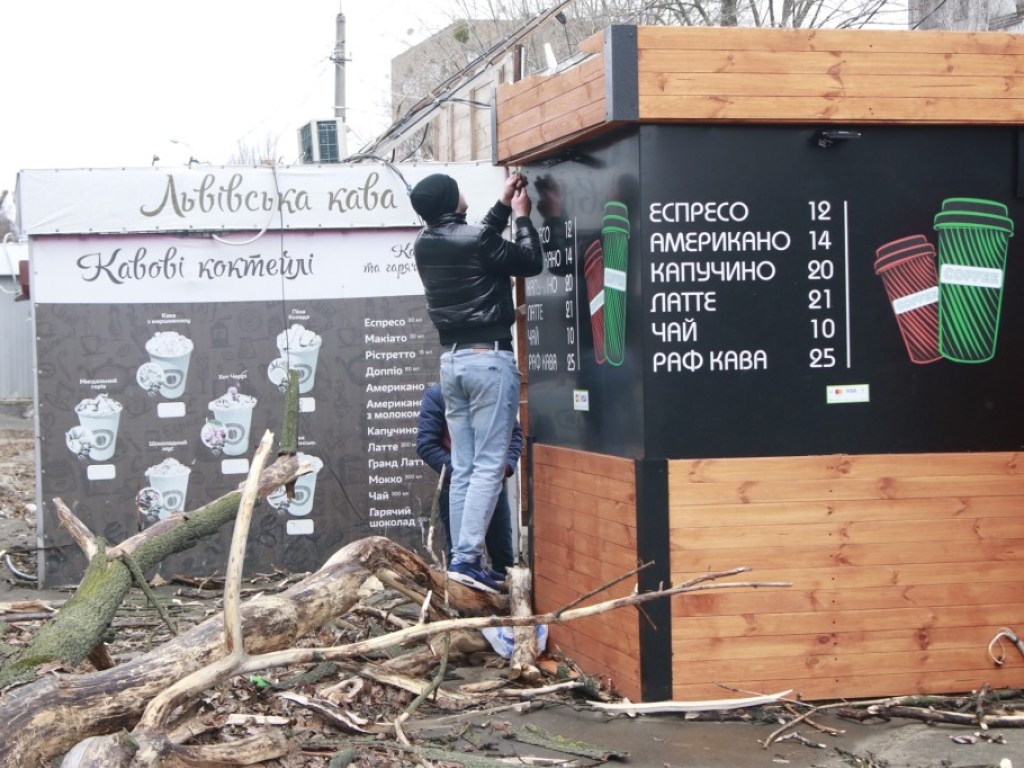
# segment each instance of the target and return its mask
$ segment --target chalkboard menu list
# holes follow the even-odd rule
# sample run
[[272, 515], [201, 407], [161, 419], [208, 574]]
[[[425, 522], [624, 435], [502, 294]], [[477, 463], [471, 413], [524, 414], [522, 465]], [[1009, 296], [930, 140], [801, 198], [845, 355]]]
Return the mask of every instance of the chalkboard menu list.
[[426, 380], [437, 380], [436, 334], [420, 314], [395, 317], [368, 317], [364, 320], [366, 413], [367, 529], [376, 534], [399, 528], [419, 529], [423, 520], [416, 489], [430, 472], [416, 455], [416, 426]]
[[[722, 201], [694, 200], [652, 201], [647, 209], [649, 255], [648, 282], [649, 372], [658, 375], [697, 373], [721, 374], [766, 371], [774, 365], [801, 365], [795, 351], [803, 349], [803, 367], [823, 371], [851, 367], [849, 300], [849, 243], [846, 201], [802, 200], [781, 219], [759, 215], [757, 201], [734, 200]], [[752, 322], [747, 308], [774, 293], [761, 320]], [[796, 333], [779, 333], [780, 314], [797, 318]], [[780, 283], [797, 288], [781, 293], [774, 287]]]
[[[616, 275], [606, 266], [618, 238], [629, 240], [629, 233], [607, 225], [594, 227], [581, 259], [577, 222], [573, 217], [545, 222], [539, 230], [544, 248], [545, 272], [526, 281], [527, 370], [532, 374], [576, 375], [583, 365], [583, 354], [593, 354], [592, 366], [623, 366], [631, 343], [647, 376], [683, 380], [698, 375], [721, 379], [796, 366], [822, 373], [847, 369], [853, 364], [849, 310], [849, 261], [848, 202], [840, 199], [796, 200], [781, 218], [777, 209], [766, 213], [756, 200], [650, 200], [643, 209], [646, 253], [640, 270], [633, 269], [642, 287], [642, 335], [628, 330], [625, 306], [615, 311], [615, 301], [626, 302], [628, 270]], [[763, 305], [763, 321], [751, 320], [751, 309]], [[843, 385], [847, 397], [857, 397], [857, 385]]]
[[577, 306], [577, 292], [575, 219], [561, 219], [541, 226], [539, 230], [543, 247], [545, 270], [541, 275], [527, 278], [525, 285], [526, 298], [527, 358], [527, 372], [555, 373], [560, 371], [570, 373], [577, 371], [580, 364], [579, 312]]

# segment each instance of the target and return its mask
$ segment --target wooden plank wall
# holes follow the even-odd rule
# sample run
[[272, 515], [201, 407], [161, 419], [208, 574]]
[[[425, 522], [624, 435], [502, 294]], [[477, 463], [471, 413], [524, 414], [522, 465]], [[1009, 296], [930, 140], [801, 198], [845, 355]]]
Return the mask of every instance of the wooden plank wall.
[[[634, 461], [537, 444], [533, 452], [534, 526], [534, 583], [536, 610], [552, 611], [636, 568], [636, 502]], [[640, 659], [638, 615], [635, 609], [623, 609], [549, 629], [549, 648], [556, 649], [577, 662], [590, 675], [609, 675], [618, 692], [634, 700], [640, 700]], [[617, 585], [586, 603], [628, 595], [635, 585], [635, 579]]]
[[972, 454], [843, 456], [669, 461], [669, 496], [673, 582], [710, 570], [750, 566], [750, 580], [793, 582], [789, 589], [719, 591], [676, 598], [673, 603], [673, 697], [679, 699], [722, 697], [720, 683], [744, 690], [770, 692], [792, 688], [808, 700], [969, 691], [986, 682], [997, 688], [1024, 686], [1024, 658], [1010, 645], [1005, 667], [996, 668], [986, 648], [1001, 626], [1024, 630], [1024, 455], [1011, 453]]
[[579, 48], [595, 54], [575, 67], [550, 76], [539, 75], [499, 87], [496, 94], [497, 158], [503, 163], [531, 160], [611, 127], [606, 94], [606, 69], [622, 69], [615, 57], [637, 57], [638, 123], [705, 122], [801, 123], [1014, 124], [1024, 123], [1024, 36], [997, 32], [976, 33], [935, 31], [674, 27], [637, 27], [637, 50], [603, 50], [601, 34], [582, 42]]
[[565, 143], [568, 138], [582, 138], [592, 131], [604, 127], [606, 113], [604, 57], [600, 52], [591, 56], [573, 68], [554, 76], [534, 76], [498, 87], [496, 93], [497, 157], [503, 162], [520, 157], [550, 143]]
[[762, 122], [864, 122], [1017, 124], [1024, 121], [1024, 37], [1006, 33], [964, 33], [960, 32], [668, 27], [639, 27], [638, 32], [639, 83], [639, 121]]

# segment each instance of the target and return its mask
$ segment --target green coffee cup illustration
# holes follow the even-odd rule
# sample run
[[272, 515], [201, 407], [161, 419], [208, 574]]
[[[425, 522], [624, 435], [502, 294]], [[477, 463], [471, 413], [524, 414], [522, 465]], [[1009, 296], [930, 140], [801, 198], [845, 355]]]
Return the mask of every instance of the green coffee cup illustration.
[[943, 201], [942, 210], [935, 216], [934, 227], [938, 234], [939, 317], [939, 349], [943, 357], [952, 361], [966, 363], [980, 363], [993, 359], [996, 349], [1008, 242], [1015, 229], [1006, 205], [990, 200], [970, 198], [949, 198]]
[[602, 221], [602, 242], [604, 254], [604, 304], [605, 354], [607, 362], [615, 367], [621, 365], [625, 358], [626, 286], [628, 244], [630, 229], [627, 206], [621, 202], [612, 201], [605, 203], [605, 211]]

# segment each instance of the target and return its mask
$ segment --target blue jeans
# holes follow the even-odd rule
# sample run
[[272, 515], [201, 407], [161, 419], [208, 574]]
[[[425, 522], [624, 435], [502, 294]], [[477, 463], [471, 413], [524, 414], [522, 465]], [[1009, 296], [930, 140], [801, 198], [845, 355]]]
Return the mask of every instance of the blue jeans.
[[451, 532], [453, 540], [452, 561], [478, 565], [484, 553], [486, 534], [505, 475], [506, 458], [518, 407], [520, 375], [513, 352], [501, 350], [476, 350], [468, 346], [441, 354], [440, 379], [446, 406], [446, 418], [452, 445], [452, 473], [449, 494]]
[[[504, 575], [507, 568], [515, 564], [513, 543], [512, 539], [511, 510], [506, 489], [503, 484], [485, 536], [485, 547], [493, 569]], [[439, 516], [445, 531], [447, 550], [450, 559], [452, 547], [452, 541], [450, 519], [449, 491], [446, 487], [439, 496]]]

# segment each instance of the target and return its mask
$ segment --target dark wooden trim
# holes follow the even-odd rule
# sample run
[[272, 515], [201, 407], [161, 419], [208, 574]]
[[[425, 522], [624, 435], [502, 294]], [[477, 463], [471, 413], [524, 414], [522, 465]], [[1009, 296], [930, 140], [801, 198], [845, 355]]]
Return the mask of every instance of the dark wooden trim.
[[523, 457], [523, 470], [525, 477], [526, 514], [521, 520], [521, 525], [527, 526], [527, 565], [533, 574], [535, 570], [534, 556], [535, 550], [534, 537], [535, 533], [534, 516], [535, 505], [534, 488], [534, 454], [535, 438], [527, 433], [525, 437], [525, 451]]
[[639, 109], [638, 72], [639, 68], [637, 30], [635, 26], [614, 25], [606, 28], [605, 51], [605, 106], [607, 122], [624, 121], [636, 121], [639, 117]]
[[[637, 554], [639, 563], [654, 562], [651, 566], [641, 571], [637, 577], [640, 592], [650, 591], [669, 585], [671, 580], [670, 545], [668, 522], [668, 463], [664, 460], [639, 459], [635, 462], [636, 484]], [[641, 688], [643, 701], [671, 700], [673, 683], [671, 605], [667, 598], [645, 603], [638, 615], [639, 627]]]

